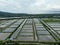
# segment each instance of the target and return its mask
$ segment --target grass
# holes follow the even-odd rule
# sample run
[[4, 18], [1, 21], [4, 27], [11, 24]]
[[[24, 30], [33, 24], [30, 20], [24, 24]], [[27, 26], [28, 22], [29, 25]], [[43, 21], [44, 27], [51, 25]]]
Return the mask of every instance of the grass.
[[0, 24], [6, 21], [8, 20], [0, 20]]
[[60, 22], [60, 19], [57, 19], [49, 18], [46, 20], [42, 19], [46, 22]]

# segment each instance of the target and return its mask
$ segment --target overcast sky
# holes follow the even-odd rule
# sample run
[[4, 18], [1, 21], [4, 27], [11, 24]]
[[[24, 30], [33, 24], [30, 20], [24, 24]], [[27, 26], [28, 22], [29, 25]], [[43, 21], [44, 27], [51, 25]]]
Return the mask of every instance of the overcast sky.
[[59, 11], [60, 9], [60, 0], [0, 0], [0, 11], [3, 11], [15, 13], [46, 13], [48, 10], [48, 12], [53, 11]]

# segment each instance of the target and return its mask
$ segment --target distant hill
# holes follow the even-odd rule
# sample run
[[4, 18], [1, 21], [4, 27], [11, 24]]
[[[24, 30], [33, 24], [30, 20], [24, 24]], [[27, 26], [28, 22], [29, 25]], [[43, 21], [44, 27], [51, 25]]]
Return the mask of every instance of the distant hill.
[[31, 14], [19, 13], [14, 13], [4, 12], [0, 11], [0, 17], [14, 17], [25, 16], [35, 16], [46, 17], [51, 17], [56, 16], [60, 16], [60, 14], [59, 13], [55, 14], [57, 13], [53, 14], [55, 13], [49, 14]]
[[4, 12], [0, 11], [0, 17], [17, 17], [15, 16], [19, 17], [18, 16], [26, 15], [28, 14], [19, 13], [21, 14], [15, 13]]

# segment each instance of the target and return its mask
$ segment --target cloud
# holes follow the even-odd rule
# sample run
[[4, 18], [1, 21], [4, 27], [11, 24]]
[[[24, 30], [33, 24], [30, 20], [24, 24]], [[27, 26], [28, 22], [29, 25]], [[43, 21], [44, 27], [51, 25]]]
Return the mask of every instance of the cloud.
[[60, 9], [60, 0], [0, 0], [0, 10], [3, 11], [13, 12], [18, 13], [23, 13], [21, 12], [26, 13], [46, 13], [46, 11], [56, 10]]
[[29, 7], [31, 14], [32, 12], [37, 13], [43, 13], [47, 11], [51, 11], [55, 9], [58, 10], [56, 9], [60, 9], [60, 4], [59, 0], [36, 0], [34, 1], [36, 2], [29, 6]]
[[18, 12], [16, 11], [21, 8], [21, 7], [20, 3], [17, 2], [13, 0], [0, 0], [0, 10], [5, 11], [11, 12], [13, 11], [16, 12], [14, 11]]

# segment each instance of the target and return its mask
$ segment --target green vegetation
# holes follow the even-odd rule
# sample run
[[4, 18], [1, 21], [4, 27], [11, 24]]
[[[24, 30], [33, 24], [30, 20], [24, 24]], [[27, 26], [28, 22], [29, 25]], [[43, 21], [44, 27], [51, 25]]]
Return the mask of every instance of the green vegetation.
[[60, 22], [60, 19], [53, 18], [49, 18], [43, 21], [47, 22]]
[[53, 18], [60, 18], [60, 14], [32, 14], [20, 13], [15, 13], [3, 12], [0, 11], [0, 17], [26, 17], [24, 18], [28, 17], [31, 18], [29, 17], [33, 17], [44, 18], [48, 18], [46, 17], [50, 18], [52, 17]]
[[0, 24], [6, 21], [8, 20], [0, 20]]

